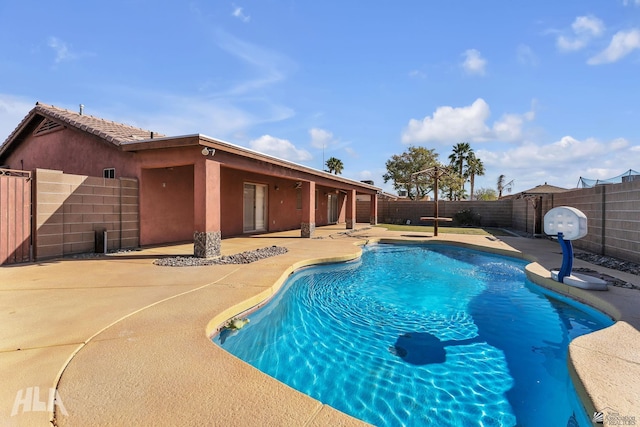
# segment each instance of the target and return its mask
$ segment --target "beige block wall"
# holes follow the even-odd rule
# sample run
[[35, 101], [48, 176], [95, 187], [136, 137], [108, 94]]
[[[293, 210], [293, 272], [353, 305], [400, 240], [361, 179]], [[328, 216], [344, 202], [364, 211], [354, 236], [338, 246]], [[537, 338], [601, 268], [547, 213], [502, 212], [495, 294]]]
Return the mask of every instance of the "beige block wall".
[[[553, 207], [562, 206], [572, 206], [584, 212], [588, 219], [588, 233], [586, 237], [573, 242], [574, 248], [640, 263], [640, 180], [625, 183], [611, 184], [591, 188], [577, 189], [566, 192], [546, 195], [535, 200], [541, 204], [540, 219]], [[451, 217], [461, 209], [471, 209], [481, 215], [481, 225], [492, 227], [507, 227], [533, 234], [536, 217], [532, 199], [508, 199], [497, 201], [439, 201], [439, 217]], [[389, 223], [404, 224], [408, 219], [413, 224], [432, 224], [420, 220], [420, 216], [434, 216], [434, 201], [389, 200], [382, 199], [379, 203], [378, 219], [379, 223]], [[369, 201], [357, 201], [357, 222], [368, 222]]]
[[574, 247], [592, 252], [624, 259], [640, 263], [640, 181], [633, 181], [624, 183], [602, 185], [592, 188], [574, 190], [566, 193], [556, 194], [553, 200], [554, 206], [572, 206], [584, 212], [587, 217], [588, 236], [573, 242]]
[[107, 246], [109, 250], [139, 246], [138, 183], [136, 179], [123, 178], [113, 179], [66, 174], [59, 171], [37, 169], [35, 175], [34, 203], [35, 209], [35, 259], [42, 259], [84, 252], [92, 252], [95, 247], [95, 231], [107, 229]]
[[[438, 205], [438, 217], [451, 218], [459, 211], [469, 209], [479, 214], [481, 218], [481, 225], [488, 227], [511, 227], [512, 221], [512, 201], [507, 199], [498, 201], [447, 201], [439, 200]], [[395, 200], [387, 200], [383, 199], [378, 202], [378, 223], [404, 224], [408, 220], [417, 225], [432, 223], [420, 220], [420, 217], [433, 217], [435, 210], [435, 201], [415, 201], [403, 199]], [[369, 222], [369, 201], [357, 201], [357, 222]]]

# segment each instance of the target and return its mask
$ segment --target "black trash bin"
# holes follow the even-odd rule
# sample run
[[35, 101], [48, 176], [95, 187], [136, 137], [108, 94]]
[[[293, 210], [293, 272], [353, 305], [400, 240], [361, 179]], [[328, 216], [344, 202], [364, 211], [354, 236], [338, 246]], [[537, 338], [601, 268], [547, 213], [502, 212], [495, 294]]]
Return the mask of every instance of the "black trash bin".
[[95, 229], [95, 247], [94, 249], [95, 253], [107, 253], [107, 230], [103, 228], [104, 229]]

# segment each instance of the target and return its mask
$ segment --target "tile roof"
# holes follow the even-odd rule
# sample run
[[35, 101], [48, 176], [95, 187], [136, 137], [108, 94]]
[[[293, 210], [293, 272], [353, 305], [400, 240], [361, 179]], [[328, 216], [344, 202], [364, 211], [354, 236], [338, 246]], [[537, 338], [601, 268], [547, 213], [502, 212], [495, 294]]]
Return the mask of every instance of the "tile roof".
[[556, 186], [550, 185], [545, 182], [545, 184], [537, 186], [528, 190], [521, 192], [524, 194], [542, 194], [557, 193], [569, 191], [568, 189]]
[[[80, 114], [76, 112], [61, 108], [37, 102], [36, 105], [9, 136], [3, 144], [4, 145], [15, 137], [27, 122], [31, 120], [35, 114], [59, 121], [67, 125], [98, 136], [103, 139], [116, 145], [133, 141], [146, 140], [151, 138], [151, 131], [138, 128], [124, 124], [106, 120], [89, 115]], [[153, 132], [153, 137], [164, 137], [165, 135]]]

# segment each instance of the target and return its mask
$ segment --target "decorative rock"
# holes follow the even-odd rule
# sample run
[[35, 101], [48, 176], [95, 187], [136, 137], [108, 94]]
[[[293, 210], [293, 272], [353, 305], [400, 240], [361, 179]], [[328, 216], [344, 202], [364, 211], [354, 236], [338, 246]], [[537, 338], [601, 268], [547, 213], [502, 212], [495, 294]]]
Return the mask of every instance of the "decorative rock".
[[315, 223], [303, 223], [305, 222], [301, 223], [301, 237], [308, 238], [312, 237], [315, 231]]
[[221, 231], [207, 232], [200, 232], [196, 231], [194, 234], [194, 254], [196, 257], [207, 258], [215, 257], [220, 255], [221, 241]]
[[287, 253], [288, 249], [284, 247], [273, 246], [249, 251], [247, 251], [237, 254], [212, 258], [188, 257], [182, 256], [163, 258], [159, 259], [154, 262], [155, 265], [176, 267], [195, 266], [201, 266], [227, 264], [246, 264], [270, 257], [282, 254]]
[[573, 255], [577, 258], [590, 263], [598, 265], [615, 270], [624, 272], [636, 275], [640, 275], [640, 264], [622, 260], [611, 257], [594, 254], [586, 252], [580, 252]]

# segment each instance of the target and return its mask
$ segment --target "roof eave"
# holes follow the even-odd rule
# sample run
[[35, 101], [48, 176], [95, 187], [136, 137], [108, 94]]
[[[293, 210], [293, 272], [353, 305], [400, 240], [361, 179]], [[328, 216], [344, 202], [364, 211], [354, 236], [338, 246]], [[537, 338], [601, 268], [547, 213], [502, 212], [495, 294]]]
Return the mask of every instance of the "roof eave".
[[255, 151], [229, 142], [214, 138], [201, 134], [190, 134], [178, 136], [157, 138], [136, 141], [127, 141], [120, 144], [121, 150], [135, 152], [156, 149], [181, 147], [199, 145], [221, 150], [229, 153], [270, 163], [290, 169], [307, 173], [317, 176], [351, 185], [356, 185], [359, 187], [375, 192], [382, 191], [379, 187], [335, 175], [286, 160]]
[[196, 134], [191, 134], [189, 135], [183, 135], [179, 136], [151, 138], [140, 140], [122, 141], [119, 145], [122, 150], [128, 152], [134, 152], [158, 149], [202, 145], [199, 143], [200, 135]]
[[4, 155], [13, 144], [18, 135], [20, 135], [37, 113], [35, 106], [27, 114], [23, 119], [9, 135], [0, 147], [0, 158]]
[[355, 185], [376, 192], [381, 191], [381, 188], [372, 185], [342, 177], [323, 171], [263, 153], [225, 141], [210, 137], [206, 135], [199, 134], [201, 145], [207, 146], [211, 148], [220, 148], [229, 152], [258, 160], [264, 161], [287, 168], [311, 174], [317, 176], [351, 185]]

